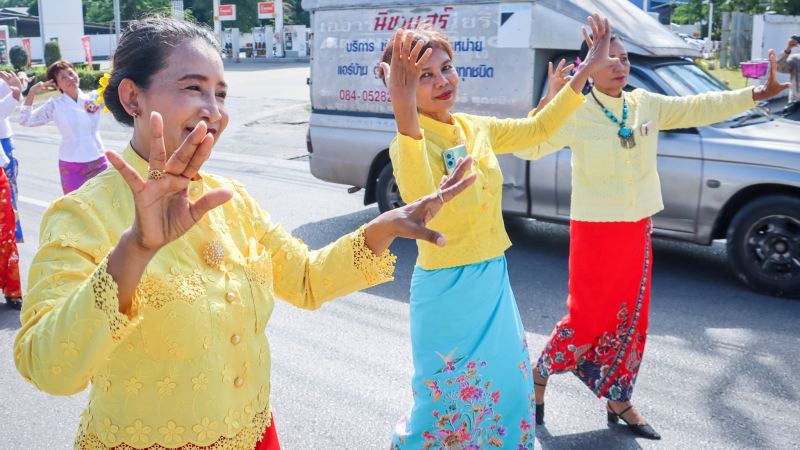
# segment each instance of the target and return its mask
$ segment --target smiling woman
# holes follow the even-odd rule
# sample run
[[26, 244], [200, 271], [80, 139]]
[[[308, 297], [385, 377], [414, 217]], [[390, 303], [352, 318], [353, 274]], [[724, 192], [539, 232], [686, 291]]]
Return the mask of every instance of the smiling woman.
[[[592, 51], [568, 90], [564, 89], [553, 102], [531, 119], [502, 119], [451, 112], [458, 97], [459, 78], [452, 49], [445, 34], [427, 27], [411, 31], [400, 29], [388, 43], [380, 62], [380, 73], [388, 86], [397, 123], [397, 135], [390, 146], [390, 158], [401, 196], [405, 202], [413, 202], [434, 188], [447, 171], [443, 157], [452, 162], [454, 153], [463, 151], [475, 161], [474, 169], [478, 181], [451, 206], [447, 206], [430, 224], [452, 236], [450, 245], [443, 249], [418, 240], [419, 255], [411, 283], [410, 312], [414, 375], [412, 380], [413, 406], [394, 431], [392, 450], [428, 448], [533, 448], [533, 389], [530, 361], [522, 323], [509, 282], [504, 252], [510, 245], [501, 213], [503, 176], [496, 156], [539, 144], [555, 133], [584, 100], [580, 91], [589, 76], [608, 63], [608, 38]], [[608, 25], [597, 20], [596, 31], [604, 35]]]
[[106, 152], [114, 167], [87, 182], [83, 188], [54, 202], [42, 220], [40, 248], [31, 266], [30, 290], [21, 314], [22, 327], [15, 342], [15, 361], [20, 374], [40, 389], [56, 395], [70, 395], [92, 385], [89, 403], [81, 418], [75, 449], [138, 448], [279, 449], [270, 403], [270, 352], [264, 331], [278, 296], [306, 310], [318, 308], [326, 301], [392, 279], [394, 259], [387, 249], [396, 237], [407, 237], [444, 245], [444, 237], [424, 226], [445, 204], [469, 186], [476, 177], [465, 175], [472, 161], [464, 160], [452, 177], [414, 204], [386, 213], [321, 250], [313, 251], [274, 222], [238, 182], [199, 171], [228, 124], [225, 75], [213, 33], [201, 26], [170, 18], [155, 17], [132, 22], [119, 43], [104, 96], [116, 120], [134, 127], [130, 144], [122, 154]]
[[[104, 154], [104, 148], [99, 135], [100, 112], [102, 108], [96, 91], [85, 93], [79, 89], [79, 77], [72, 64], [66, 61], [57, 61], [49, 66], [46, 75], [47, 81], [37, 83], [30, 89], [20, 112], [19, 123], [24, 126], [32, 127], [44, 125], [54, 121], [63, 138], [59, 148], [59, 166], [62, 189], [65, 195], [81, 187], [86, 181], [108, 168], [107, 160]], [[50, 99], [43, 105], [36, 108], [32, 107], [35, 96], [50, 88], [57, 88], [62, 94]]]

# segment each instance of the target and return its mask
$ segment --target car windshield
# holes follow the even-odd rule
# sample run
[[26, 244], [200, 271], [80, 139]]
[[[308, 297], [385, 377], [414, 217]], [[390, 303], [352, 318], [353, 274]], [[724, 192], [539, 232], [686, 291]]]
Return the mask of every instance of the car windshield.
[[[658, 67], [655, 71], [670, 87], [679, 96], [694, 95], [707, 92], [717, 92], [730, 90], [726, 85], [694, 64], [671, 64]], [[736, 127], [770, 120], [769, 114], [761, 108], [754, 108], [735, 115], [716, 125], [718, 126]]]

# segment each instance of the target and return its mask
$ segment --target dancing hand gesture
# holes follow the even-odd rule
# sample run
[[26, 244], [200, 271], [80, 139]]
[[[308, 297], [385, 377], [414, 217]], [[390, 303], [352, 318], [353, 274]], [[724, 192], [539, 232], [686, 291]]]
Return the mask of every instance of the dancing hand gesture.
[[151, 139], [149, 162], [149, 168], [146, 181], [114, 151], [107, 151], [106, 155], [112, 164], [120, 173], [132, 191], [135, 205], [135, 219], [130, 231], [132, 237], [141, 249], [151, 253], [183, 235], [209, 211], [227, 202], [233, 195], [231, 191], [223, 189], [213, 189], [194, 202], [189, 201], [187, 190], [190, 182], [210, 155], [214, 141], [213, 135], [207, 132], [207, 125], [203, 122], [198, 123], [178, 149], [167, 160], [163, 134], [163, 119], [159, 113], [153, 112], [150, 117]]
[[23, 87], [22, 82], [14, 73], [6, 71], [0, 71], [0, 79], [6, 82], [11, 90], [15, 98], [19, 99]]
[[28, 97], [32, 98], [36, 95], [49, 89], [53, 89], [56, 87], [54, 82], [51, 80], [47, 81], [42, 81], [35, 84], [29, 89], [28, 93]]
[[393, 38], [391, 65], [381, 61], [379, 66], [382, 73], [382, 77], [388, 88], [392, 103], [393, 110], [399, 133], [417, 139], [421, 138], [417, 114], [416, 91], [422, 71], [433, 50], [429, 48], [420, 56], [425, 43], [420, 39], [413, 45], [414, 31], [399, 29]]
[[414, 32], [401, 29], [396, 32], [393, 42], [391, 65], [381, 61], [380, 66], [393, 103], [412, 106], [416, 107], [416, 90], [422, 70], [432, 52], [430, 48], [420, 55], [425, 44], [422, 40], [418, 40], [412, 47]]
[[565, 65], [566, 61], [563, 57], [555, 69], [554, 69], [552, 61], [548, 63], [548, 87], [546, 95], [541, 99], [537, 109], [541, 109], [545, 105], [551, 101], [572, 78], [568, 73], [574, 68], [574, 64]]
[[619, 58], [610, 58], [609, 51], [612, 33], [611, 27], [607, 18], [601, 18], [599, 14], [595, 14], [587, 18], [588, 23], [591, 29], [591, 34], [590, 36], [585, 27], [581, 29], [584, 39], [589, 47], [589, 51], [585, 59], [578, 68], [582, 71], [586, 71], [589, 75], [597, 71], [619, 62]]
[[767, 99], [772, 97], [791, 86], [791, 83], [780, 83], [777, 79], [777, 67], [775, 51], [771, 49], [769, 53], [769, 63], [770, 61], [769, 75], [766, 83], [753, 89], [753, 100], [758, 101]]
[[[474, 173], [466, 175], [472, 164], [472, 157], [467, 157], [459, 160], [455, 170], [451, 176], [443, 178], [437, 191], [404, 206], [384, 213], [375, 219], [367, 228], [365, 237], [370, 248], [377, 253], [381, 253], [391, 242], [396, 237], [401, 237], [418, 240], [424, 240], [439, 246], [445, 246], [445, 239], [443, 235], [426, 227], [429, 221], [433, 219], [443, 206], [473, 184], [477, 175]], [[381, 232], [376, 230], [386, 230]]]

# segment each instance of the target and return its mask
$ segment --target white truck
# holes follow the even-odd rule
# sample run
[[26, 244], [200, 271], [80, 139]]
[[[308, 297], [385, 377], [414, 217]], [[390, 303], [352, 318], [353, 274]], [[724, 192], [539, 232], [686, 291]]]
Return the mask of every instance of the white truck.
[[[310, 87], [312, 108], [308, 136], [311, 173], [322, 180], [349, 186], [350, 193], [364, 189], [364, 204], [378, 203], [381, 212], [401, 204], [387, 149], [396, 132], [388, 91], [375, 74], [379, 57], [389, 37], [399, 28], [412, 28], [424, 22], [442, 30], [452, 39], [460, 84], [455, 111], [502, 117], [524, 117], [536, 104], [546, 86], [548, 62], [564, 58], [573, 61], [582, 40], [580, 29], [589, 14], [598, 12], [608, 17], [630, 53], [632, 65], [629, 89], [640, 87], [667, 95], [687, 95], [728, 88], [694, 64], [691, 59], [700, 53], [627, 0], [541, 0], [519, 1], [466, 0], [445, 3], [427, 0], [303, 0], [302, 7], [311, 12], [312, 48]], [[776, 295], [800, 296], [800, 124], [775, 117], [757, 108], [712, 126], [660, 133], [658, 163], [666, 209], [653, 218], [656, 235], [707, 245], [715, 239], [726, 239], [731, 263], [738, 276], [756, 289]], [[503, 212], [553, 222], [568, 222], [570, 202], [570, 152], [562, 151], [532, 163], [505, 155], [498, 158], [504, 174]]]

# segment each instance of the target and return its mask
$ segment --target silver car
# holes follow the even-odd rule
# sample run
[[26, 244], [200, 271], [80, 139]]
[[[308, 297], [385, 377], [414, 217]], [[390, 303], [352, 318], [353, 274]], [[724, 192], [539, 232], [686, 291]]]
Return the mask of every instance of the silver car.
[[[761, 108], [756, 108], [711, 126], [660, 132], [658, 165], [661, 178], [665, 209], [654, 217], [655, 235], [708, 246], [714, 239], [725, 239], [732, 268], [743, 281], [758, 291], [778, 296], [800, 296], [800, 124], [773, 116]], [[534, 162], [525, 161], [506, 155], [499, 157], [505, 178], [503, 206], [506, 213], [545, 221], [566, 223], [569, 219], [571, 180], [570, 152], [562, 151]], [[638, 58], [633, 56], [629, 89], [640, 88], [669, 95], [687, 95], [729, 89], [689, 60], [678, 58]], [[365, 188], [365, 204], [377, 202], [382, 212], [402, 204], [386, 151], [368, 156], [373, 161], [362, 174], [347, 174], [348, 179], [355, 177], [365, 181], [354, 188]], [[309, 140], [313, 168], [313, 149]], [[564, 54], [569, 61], [574, 55]]]

